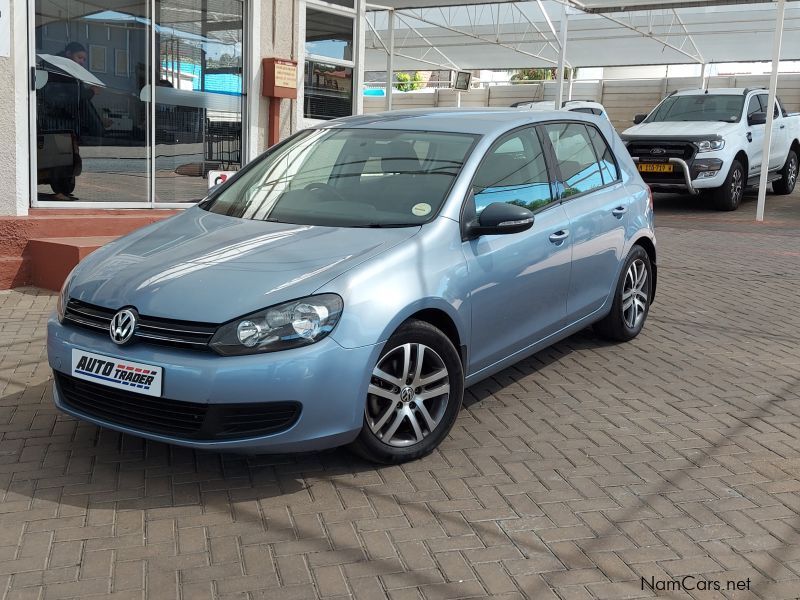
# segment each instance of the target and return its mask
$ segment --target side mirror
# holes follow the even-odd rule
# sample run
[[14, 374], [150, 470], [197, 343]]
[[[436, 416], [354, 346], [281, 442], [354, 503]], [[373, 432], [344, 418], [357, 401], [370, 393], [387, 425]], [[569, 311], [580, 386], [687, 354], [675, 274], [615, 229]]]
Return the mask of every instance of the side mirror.
[[647, 115], [648, 114], [636, 114], [634, 118], [633, 123], [637, 125], [641, 123], [646, 119]]
[[472, 222], [468, 227], [468, 237], [473, 238], [485, 235], [497, 235], [517, 233], [530, 229], [534, 222], [534, 216], [531, 211], [523, 207], [503, 202], [495, 202], [484, 208], [477, 220]]
[[767, 119], [767, 114], [764, 112], [753, 112], [748, 117], [748, 125], [751, 126], [756, 125], [765, 124]]

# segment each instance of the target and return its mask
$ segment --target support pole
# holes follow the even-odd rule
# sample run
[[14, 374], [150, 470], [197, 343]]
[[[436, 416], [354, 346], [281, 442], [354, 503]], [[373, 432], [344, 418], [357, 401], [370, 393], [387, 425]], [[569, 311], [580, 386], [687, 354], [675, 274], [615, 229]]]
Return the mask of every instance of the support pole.
[[562, 5], [562, 10], [560, 26], [559, 43], [559, 53], [557, 71], [557, 88], [554, 108], [558, 111], [561, 107], [563, 98], [563, 79], [565, 63], [566, 50], [568, 27], [568, 15], [566, 5]]
[[386, 69], [387, 73], [387, 78], [385, 91], [386, 95], [385, 100], [385, 111], [392, 111], [392, 97], [394, 70], [393, 66], [394, 52], [394, 9], [388, 11], [388, 34], [387, 57]]
[[701, 89], [705, 90], [707, 87], [707, 72], [708, 64], [704, 62], [701, 66], [700, 85]]
[[770, 82], [763, 149], [761, 170], [759, 184], [756, 221], [761, 222], [764, 218], [764, 214], [767, 182], [770, 158], [770, 153], [772, 138], [778, 76], [778, 72], [780, 60], [785, 10], [785, 0], [778, 0], [776, 22], [773, 42], [772, 67]]

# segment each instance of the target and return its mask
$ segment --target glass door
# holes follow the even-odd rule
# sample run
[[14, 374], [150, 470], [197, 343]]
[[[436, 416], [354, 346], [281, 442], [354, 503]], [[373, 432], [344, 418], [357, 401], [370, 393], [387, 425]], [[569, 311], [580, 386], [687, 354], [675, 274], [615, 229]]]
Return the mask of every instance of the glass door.
[[149, 201], [150, 143], [151, 122], [147, 103], [141, 98], [148, 85], [150, 0], [126, 3], [123, 11], [75, 0], [35, 0], [34, 56], [31, 61], [35, 68], [35, 140], [36, 162], [34, 206], [71, 206], [84, 203], [110, 202], [122, 206], [146, 206]]
[[152, 206], [156, 203], [191, 203], [207, 195], [209, 170], [238, 171], [242, 158], [243, 61], [243, 0], [135, 0], [121, 4], [116, 0], [100, 0], [90, 3], [80, 0], [35, 0], [35, 118], [36, 162], [34, 206]]
[[232, 171], [240, 169], [242, 157], [243, 53], [243, 2], [239, 0], [155, 0], [155, 34], [156, 72], [154, 125], [155, 133], [154, 190], [156, 203], [197, 202], [208, 193], [208, 171]]

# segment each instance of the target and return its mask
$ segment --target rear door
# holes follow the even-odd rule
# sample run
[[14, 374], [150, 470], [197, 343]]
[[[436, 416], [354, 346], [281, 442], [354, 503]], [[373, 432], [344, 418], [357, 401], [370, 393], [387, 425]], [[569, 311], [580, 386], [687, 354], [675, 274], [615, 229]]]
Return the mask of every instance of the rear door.
[[[787, 156], [789, 147], [787, 143], [788, 137], [785, 120], [776, 100], [773, 110], [774, 118], [772, 128], [772, 135], [770, 147], [770, 156], [769, 167], [771, 171], [782, 167]], [[768, 109], [768, 94], [758, 94], [765, 114]], [[761, 145], [763, 148], [763, 138]]]
[[[748, 148], [747, 152], [749, 160], [748, 171], [748, 177], [757, 175], [761, 167], [765, 129], [765, 124], [758, 124], [756, 125], [748, 125]], [[764, 112], [766, 103], [762, 104], [758, 95], [755, 94], [750, 97], [747, 106], [746, 118], [748, 123], [751, 116], [755, 113]]]
[[556, 174], [558, 181], [557, 191], [570, 222], [570, 237], [572, 241], [572, 265], [567, 302], [567, 322], [572, 323], [592, 313], [601, 307], [616, 283], [624, 246], [630, 199], [622, 183], [617, 164], [603, 135], [593, 124], [580, 122], [562, 122], [542, 125], [546, 135], [545, 140], [550, 142], [557, 167]]

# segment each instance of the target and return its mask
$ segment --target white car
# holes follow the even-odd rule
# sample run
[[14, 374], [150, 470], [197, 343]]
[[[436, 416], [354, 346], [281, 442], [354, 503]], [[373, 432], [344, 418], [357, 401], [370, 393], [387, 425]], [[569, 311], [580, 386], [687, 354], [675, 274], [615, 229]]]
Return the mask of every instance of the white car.
[[[693, 194], [704, 192], [712, 195], [718, 210], [735, 210], [739, 205], [746, 187], [759, 184], [769, 92], [764, 89], [723, 88], [710, 90], [699, 89], [674, 92], [657, 105], [649, 115], [637, 115], [632, 126], [621, 135], [644, 180], [655, 191], [688, 191]], [[776, 194], [790, 194], [797, 180], [800, 151], [800, 116], [788, 114], [776, 98], [769, 168], [769, 179]]]
[[[579, 100], [569, 100], [562, 102], [562, 110], [597, 115], [608, 119], [607, 113], [603, 105], [595, 101]], [[512, 106], [522, 109], [541, 111], [549, 111], [556, 110], [554, 101], [534, 101], [518, 103]]]

